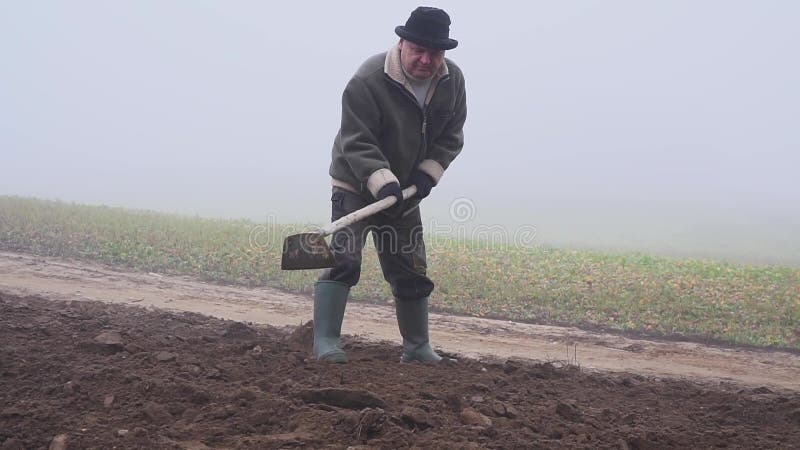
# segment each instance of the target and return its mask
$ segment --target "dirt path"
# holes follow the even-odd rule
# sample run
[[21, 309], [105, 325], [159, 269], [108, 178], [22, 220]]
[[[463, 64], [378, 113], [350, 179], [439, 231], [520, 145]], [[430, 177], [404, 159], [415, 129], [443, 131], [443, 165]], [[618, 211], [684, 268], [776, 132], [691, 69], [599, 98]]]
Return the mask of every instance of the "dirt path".
[[[445, 352], [480, 358], [525, 358], [539, 360], [576, 361], [584, 369], [638, 373], [643, 375], [728, 381], [754, 386], [766, 386], [800, 390], [800, 356], [789, 353], [730, 349], [691, 343], [649, 341], [588, 332], [572, 328], [522, 324], [496, 320], [431, 314], [431, 341]], [[290, 294], [269, 288], [255, 289], [213, 285], [188, 278], [122, 271], [86, 262], [0, 252], [0, 291], [17, 295], [30, 295], [57, 300], [97, 300], [112, 303], [146, 306], [175, 311], [188, 311], [228, 319], [281, 326], [301, 324], [311, 318], [311, 303], [309, 297]], [[400, 342], [392, 307], [352, 303], [348, 307], [343, 332], [368, 340]]]

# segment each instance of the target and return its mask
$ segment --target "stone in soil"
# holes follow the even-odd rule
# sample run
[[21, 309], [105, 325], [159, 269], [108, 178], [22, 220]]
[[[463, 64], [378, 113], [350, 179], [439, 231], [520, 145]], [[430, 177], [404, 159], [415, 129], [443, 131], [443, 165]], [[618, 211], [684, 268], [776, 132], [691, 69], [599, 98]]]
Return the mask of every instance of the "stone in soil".
[[471, 407], [467, 407], [462, 411], [460, 416], [462, 422], [466, 425], [471, 425], [475, 426], [488, 427], [492, 425], [491, 419]]
[[164, 351], [160, 351], [162, 352], [157, 353], [155, 357], [158, 362], [169, 362], [175, 360], [177, 356], [176, 354]]
[[68, 436], [65, 434], [59, 434], [54, 437], [50, 443], [49, 450], [66, 450], [67, 446]]
[[108, 353], [115, 353], [124, 350], [124, 342], [121, 334], [117, 331], [103, 331], [94, 337], [93, 341], [92, 341], [96, 350]]
[[401, 419], [414, 427], [417, 427], [423, 429], [432, 427], [433, 424], [427, 412], [418, 407], [406, 406], [401, 413]]

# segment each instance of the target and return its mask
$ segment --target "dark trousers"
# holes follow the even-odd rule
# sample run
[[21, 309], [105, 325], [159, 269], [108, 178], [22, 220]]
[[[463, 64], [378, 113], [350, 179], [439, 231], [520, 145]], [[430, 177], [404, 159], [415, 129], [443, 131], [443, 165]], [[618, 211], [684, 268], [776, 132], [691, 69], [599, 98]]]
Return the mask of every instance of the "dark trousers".
[[[435, 285], [426, 275], [426, 256], [419, 208], [416, 208], [403, 217], [392, 219], [381, 212], [334, 233], [331, 238], [331, 247], [337, 262], [335, 267], [323, 271], [319, 279], [343, 282], [352, 287], [358, 283], [360, 276], [363, 250], [368, 234], [372, 234], [384, 277], [390, 285], [394, 297], [400, 300], [415, 300], [429, 296]], [[337, 187], [333, 187], [332, 196], [332, 222], [370, 203], [357, 194]]]

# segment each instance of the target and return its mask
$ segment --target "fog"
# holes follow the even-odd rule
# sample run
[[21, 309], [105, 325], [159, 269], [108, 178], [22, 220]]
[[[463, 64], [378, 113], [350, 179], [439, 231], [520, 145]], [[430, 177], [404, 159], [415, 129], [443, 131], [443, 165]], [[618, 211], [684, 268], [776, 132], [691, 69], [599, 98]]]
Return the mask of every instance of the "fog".
[[[512, 2], [437, 2], [452, 16], [451, 36], [461, 43], [446, 55], [465, 71], [469, 109], [464, 150], [422, 206], [425, 221], [451, 222], [452, 203], [467, 202], [472, 210], [467, 225], [534, 226], [539, 245], [649, 251], [672, 255], [710, 257], [755, 262], [800, 264], [800, 125], [799, 3], [792, 1], [689, 1], [643, 2], [629, 1]], [[217, 217], [324, 223], [329, 217], [330, 180], [327, 174], [332, 142], [339, 125], [341, 92], [362, 60], [395, 44], [394, 26], [404, 23], [417, 2], [98, 1], [0, 2], [0, 195], [17, 195]]]

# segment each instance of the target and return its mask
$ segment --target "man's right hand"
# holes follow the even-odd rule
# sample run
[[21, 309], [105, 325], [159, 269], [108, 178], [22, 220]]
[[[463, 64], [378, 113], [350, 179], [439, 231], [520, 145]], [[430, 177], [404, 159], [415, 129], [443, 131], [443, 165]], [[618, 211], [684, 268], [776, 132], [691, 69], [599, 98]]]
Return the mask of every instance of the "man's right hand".
[[403, 211], [403, 201], [404, 203], [403, 194], [399, 182], [390, 182], [384, 186], [378, 191], [377, 200], [381, 200], [388, 197], [393, 196], [397, 199], [396, 203], [381, 212], [392, 218], [399, 218]]

